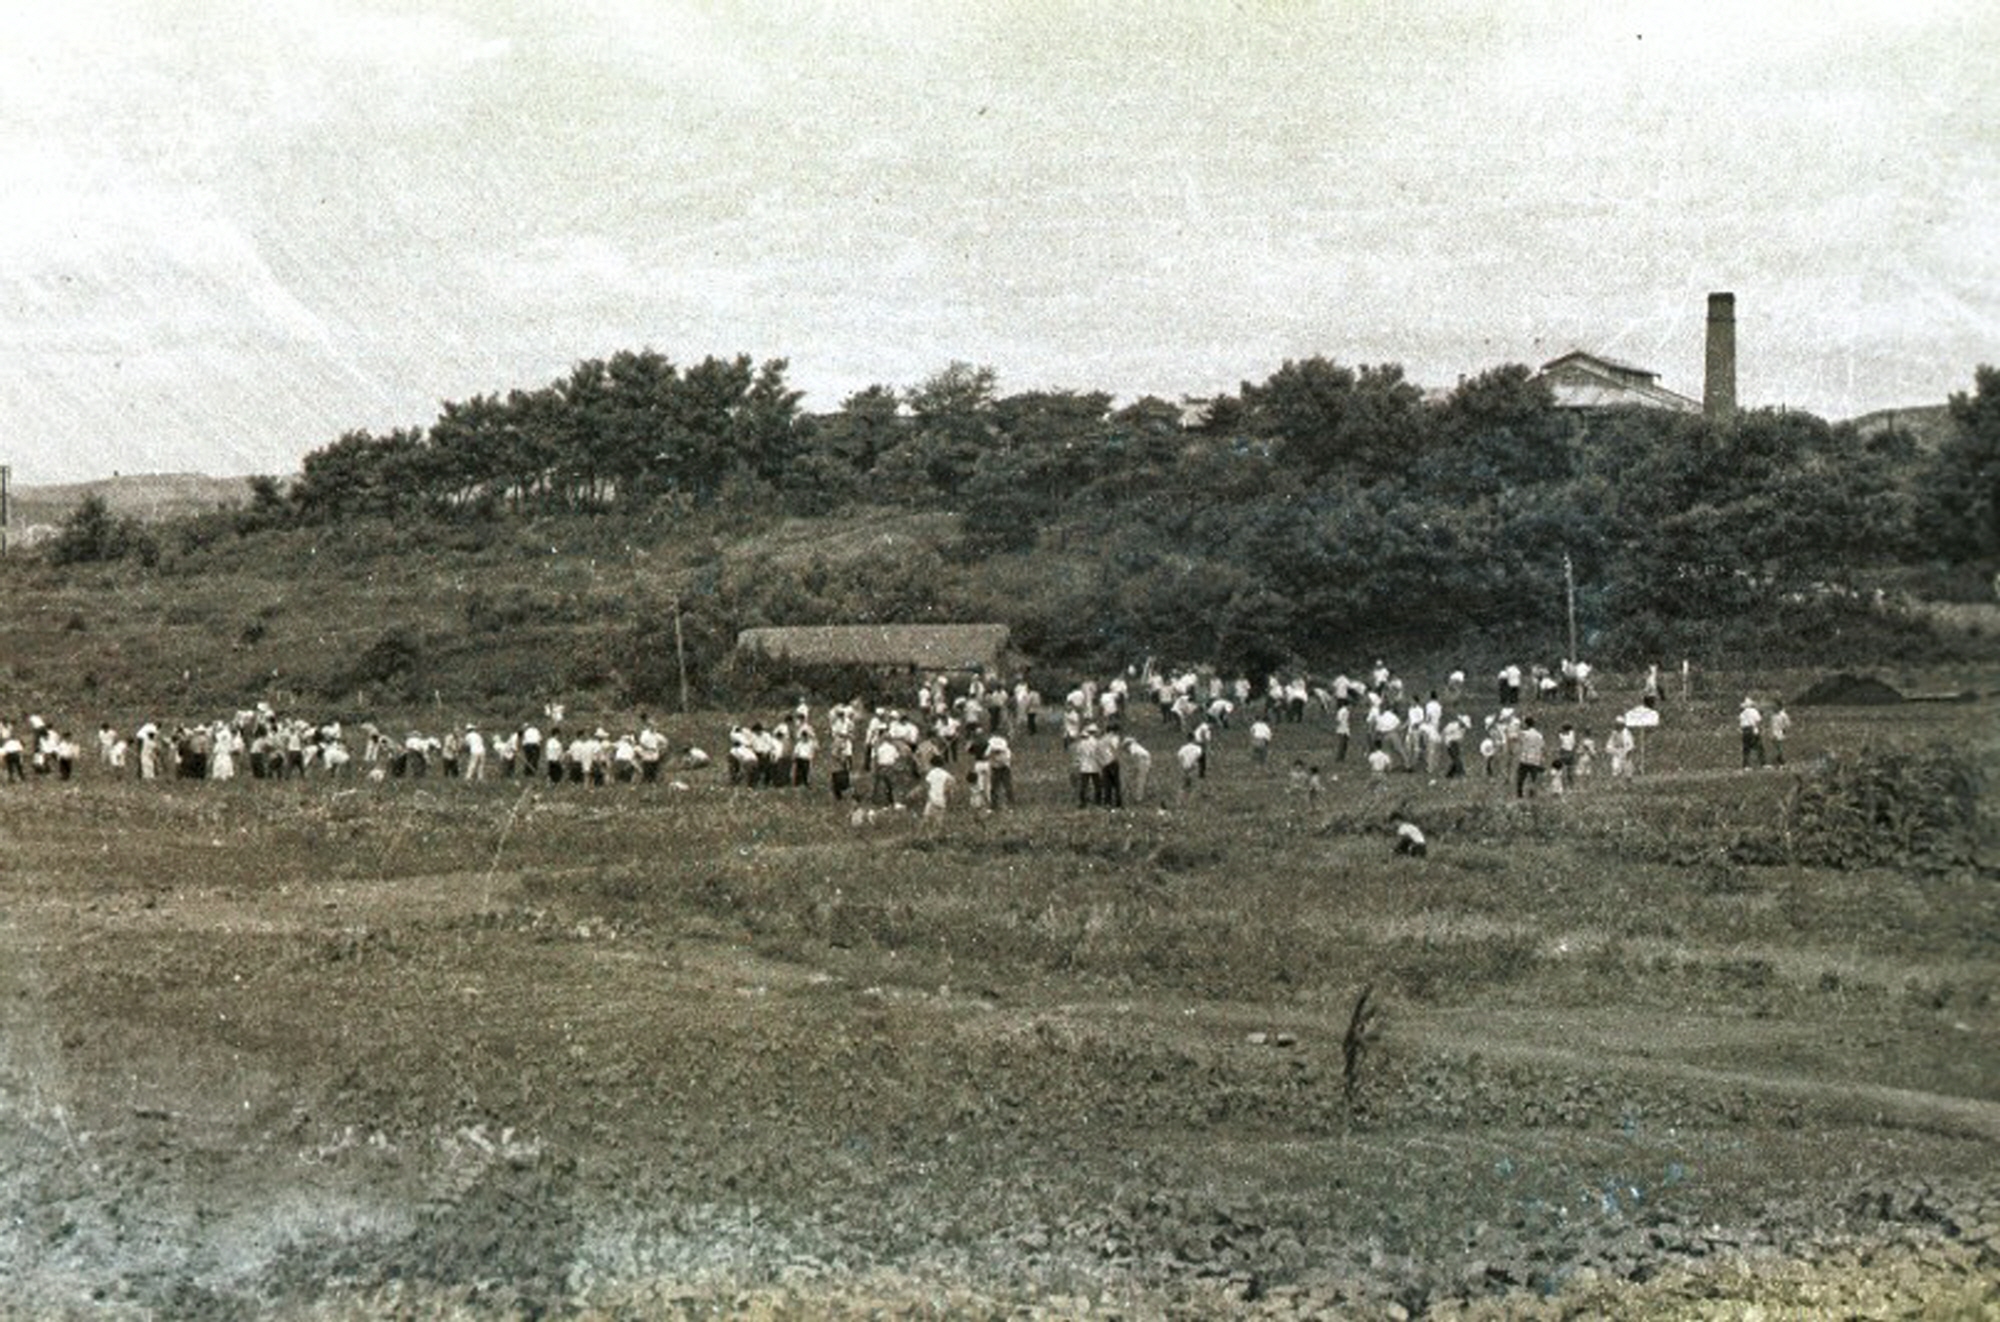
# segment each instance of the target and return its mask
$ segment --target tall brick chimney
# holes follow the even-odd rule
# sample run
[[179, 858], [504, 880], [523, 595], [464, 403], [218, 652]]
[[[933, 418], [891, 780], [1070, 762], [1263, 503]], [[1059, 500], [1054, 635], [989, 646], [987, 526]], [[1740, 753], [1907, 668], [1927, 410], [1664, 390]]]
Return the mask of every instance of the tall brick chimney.
[[1736, 342], [1733, 292], [1715, 292], [1708, 295], [1703, 413], [1708, 421], [1719, 424], [1732, 420], [1736, 410]]

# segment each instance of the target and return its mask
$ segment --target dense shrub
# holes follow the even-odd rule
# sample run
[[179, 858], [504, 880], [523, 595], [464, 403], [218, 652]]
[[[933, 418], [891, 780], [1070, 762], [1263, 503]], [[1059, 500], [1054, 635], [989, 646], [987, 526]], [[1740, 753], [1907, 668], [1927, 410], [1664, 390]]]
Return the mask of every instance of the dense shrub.
[[350, 664], [335, 673], [327, 688], [327, 696], [339, 696], [366, 690], [386, 691], [405, 695], [421, 689], [421, 675], [426, 659], [422, 642], [414, 630], [399, 626], [385, 631], [357, 655]]
[[1982, 775], [1973, 760], [1951, 749], [1937, 748], [1917, 752], [1870, 752], [1834, 760], [1801, 782], [1787, 804], [1784, 819], [1784, 853], [1793, 861], [1811, 865], [1844, 868], [1897, 865], [1943, 869], [1970, 863], [1975, 849]]
[[[581, 652], [551, 659], [551, 674], [653, 701], [679, 688], [679, 662], [663, 664], [658, 614], [599, 596], [599, 566], [616, 565], [656, 593], [700, 600], [701, 630], [686, 640], [687, 671], [755, 691], [765, 680], [723, 668], [737, 630], [752, 626], [994, 619], [1012, 625], [1023, 652], [1057, 668], [1100, 671], [1148, 655], [1242, 671], [1349, 664], [1363, 651], [1467, 666], [1556, 657], [1573, 611], [1580, 649], [1602, 666], [1638, 665], [1680, 655], [1706, 667], [1946, 658], [1978, 650], [1965, 626], [1876, 604], [1871, 590], [1923, 554], [1920, 577], [1974, 598], [1992, 557], [1990, 482], [2000, 375], [1982, 368], [1975, 397], [1953, 403], [1958, 439], [1937, 456], [1873, 445], [1848, 426], [1785, 410], [1748, 410], [1727, 426], [1654, 410], [1562, 411], [1526, 367], [1499, 368], [1429, 401], [1391, 365], [1352, 368], [1311, 357], [1212, 401], [1191, 424], [1178, 406], [1150, 399], [1115, 410], [1107, 393], [1041, 389], [1003, 396], [991, 370], [957, 363], [908, 391], [868, 388], [827, 416], [803, 416], [780, 363], [711, 358], [683, 368], [650, 351], [585, 362], [549, 388], [448, 404], [430, 427], [347, 435], [311, 455], [291, 486], [258, 480], [248, 508], [187, 519], [166, 534], [168, 569], [183, 576], [241, 572], [299, 579], [375, 564], [531, 567], [499, 588], [475, 581], [458, 617], [426, 624], [502, 640], [535, 623], [577, 623]], [[158, 557], [153, 535], [95, 501], [78, 508], [49, 549], [56, 564]], [[800, 557], [796, 535], [765, 537], [793, 510], [826, 518], [843, 545]], [[357, 657], [396, 681], [447, 655]], [[914, 510], [952, 512], [950, 533], [891, 534]]]
[[85, 497], [63, 522], [47, 550], [48, 560], [57, 565], [85, 564], [132, 558], [149, 567], [157, 562], [159, 551], [158, 540], [142, 523], [131, 517], [113, 515], [103, 497], [93, 494]]

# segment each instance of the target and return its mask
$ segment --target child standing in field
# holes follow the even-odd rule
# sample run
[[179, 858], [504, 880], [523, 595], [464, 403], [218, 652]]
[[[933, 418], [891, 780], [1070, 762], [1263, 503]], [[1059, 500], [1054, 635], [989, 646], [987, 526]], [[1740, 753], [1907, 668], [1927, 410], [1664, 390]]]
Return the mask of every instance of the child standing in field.
[[1316, 764], [1309, 768], [1306, 783], [1306, 796], [1309, 809], [1316, 809], [1323, 791], [1323, 782], [1320, 769]]
[[992, 781], [987, 739], [977, 736], [967, 748], [971, 760], [970, 803], [975, 810], [990, 811], [992, 803]]
[[1554, 792], [1560, 794], [1574, 788], [1574, 777], [1578, 751], [1578, 735], [1573, 725], [1566, 722], [1559, 727], [1556, 750], [1553, 760], [1551, 782]]

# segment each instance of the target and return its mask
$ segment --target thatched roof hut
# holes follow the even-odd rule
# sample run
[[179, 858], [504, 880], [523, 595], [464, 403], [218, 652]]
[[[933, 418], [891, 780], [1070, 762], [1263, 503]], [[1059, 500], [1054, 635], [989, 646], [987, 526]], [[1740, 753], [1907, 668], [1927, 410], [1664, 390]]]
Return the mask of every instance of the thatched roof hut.
[[954, 624], [946, 625], [859, 625], [751, 628], [738, 633], [737, 648], [801, 665], [878, 667], [930, 671], [1001, 671], [1010, 636], [1008, 626], [997, 624]]

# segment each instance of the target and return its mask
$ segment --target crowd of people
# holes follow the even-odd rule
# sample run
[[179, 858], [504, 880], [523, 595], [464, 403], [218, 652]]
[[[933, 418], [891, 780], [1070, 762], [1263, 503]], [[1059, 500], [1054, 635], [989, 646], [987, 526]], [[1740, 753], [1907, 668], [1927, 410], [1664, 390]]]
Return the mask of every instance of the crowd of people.
[[[818, 716], [805, 698], [770, 722], [739, 723], [729, 733], [729, 781], [751, 787], [811, 787], [819, 775], [836, 800], [854, 800], [859, 811], [910, 807], [936, 818], [959, 796], [977, 810], [996, 811], [1012, 806], [1016, 741], [1038, 739], [1045, 725], [1059, 735], [1074, 803], [1080, 808], [1121, 808], [1155, 801], [1154, 754], [1145, 741], [1163, 742], [1176, 777], [1168, 792], [1177, 803], [1194, 798], [1209, 775], [1212, 749], [1223, 731], [1246, 732], [1252, 766], [1269, 771], [1280, 728], [1313, 721], [1331, 727], [1330, 767], [1294, 760], [1287, 787], [1313, 805], [1350, 758], [1382, 781], [1400, 772], [1449, 781], [1476, 775], [1502, 780], [1517, 798], [1570, 793], [1595, 774], [1624, 778], [1638, 774], [1640, 742], [1626, 716], [1615, 717], [1602, 740], [1562, 714], [1596, 696], [1595, 677], [1588, 663], [1564, 661], [1554, 667], [1509, 665], [1494, 675], [1491, 702], [1480, 703], [1461, 670], [1421, 694], [1380, 660], [1358, 677], [1271, 674], [1261, 684], [1199, 668], [1138, 665], [1108, 679], [1084, 679], [1050, 702], [1025, 678], [1001, 682], [982, 675], [921, 677], [906, 708], [842, 701]], [[1656, 717], [1666, 695], [1657, 666], [1646, 674], [1639, 703]], [[1158, 735], [1145, 732], [1137, 714], [1151, 710]], [[1775, 739], [1789, 722], [1780, 708], [1770, 724]]]
[[[281, 780], [312, 777], [361, 777], [372, 780], [439, 778], [472, 781], [517, 778], [592, 785], [658, 781], [669, 760], [669, 745], [650, 717], [642, 713], [634, 726], [615, 735], [601, 727], [564, 728], [560, 704], [546, 708], [542, 719], [496, 729], [469, 722], [436, 732], [412, 728], [400, 736], [367, 722], [351, 727], [336, 719], [321, 721], [276, 712], [265, 703], [222, 718], [167, 727], [149, 719], [127, 733], [103, 723], [96, 733], [97, 760], [109, 773], [145, 780]], [[0, 763], [9, 782], [45, 775], [64, 781], [74, 776], [82, 750], [71, 734], [31, 714], [22, 731], [0, 720]], [[676, 762], [684, 768], [706, 764], [706, 756], [690, 748]]]
[[[1639, 695], [1649, 720], [1615, 719], [1602, 740], [1564, 716], [1594, 695], [1595, 679], [1587, 663], [1502, 668], [1482, 701], [1460, 670], [1421, 692], [1380, 660], [1358, 675], [1269, 674], [1261, 683], [1196, 667], [1161, 667], [1149, 661], [1106, 679], [1084, 678], [1049, 703], [1027, 676], [1007, 681], [977, 673], [918, 677], [907, 708], [849, 699], [817, 712], [807, 697], [769, 721], [739, 722], [728, 731], [723, 771], [730, 786], [826, 791], [863, 812], [912, 808], [933, 819], [959, 801], [985, 812], [1015, 807], [1015, 758], [1026, 744], [1059, 744], [1075, 806], [1111, 809], [1196, 798], [1210, 774], [1212, 751], [1223, 731], [1241, 731], [1253, 769], [1275, 776], [1273, 749], [1292, 740], [1285, 727], [1319, 724], [1325, 765], [1295, 757], [1283, 785], [1310, 807], [1349, 766], [1381, 785], [1400, 772], [1445, 781], [1477, 776], [1496, 780], [1517, 798], [1570, 793], [1597, 773], [1620, 779], [1637, 774], [1640, 744], [1631, 725], [1651, 725], [1666, 697], [1657, 667], [1648, 670]], [[551, 703], [538, 718], [502, 726], [461, 725], [397, 735], [373, 725], [313, 720], [259, 704], [222, 719], [168, 727], [149, 720], [127, 734], [104, 724], [97, 732], [97, 758], [113, 775], [191, 780], [333, 778], [509, 780], [592, 786], [658, 783], [670, 765], [678, 775], [710, 767], [711, 757], [697, 746], [675, 751], [647, 713], [615, 733], [593, 722], [565, 726], [563, 706]], [[73, 777], [82, 751], [70, 734], [32, 715], [21, 732], [0, 721], [0, 764], [8, 781]], [[1768, 712], [1746, 696], [1739, 711], [1743, 768], [1783, 763], [1790, 718], [1780, 701]], [[1174, 777], [1165, 787], [1155, 781], [1149, 740], [1161, 745]]]

